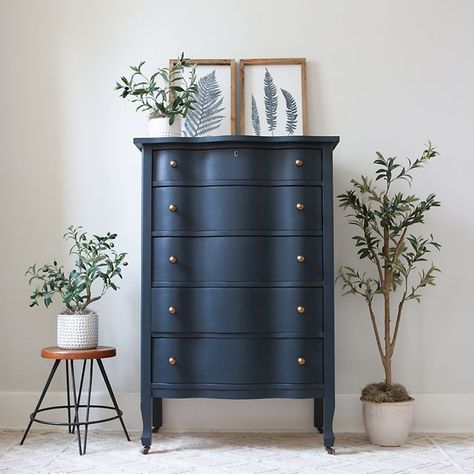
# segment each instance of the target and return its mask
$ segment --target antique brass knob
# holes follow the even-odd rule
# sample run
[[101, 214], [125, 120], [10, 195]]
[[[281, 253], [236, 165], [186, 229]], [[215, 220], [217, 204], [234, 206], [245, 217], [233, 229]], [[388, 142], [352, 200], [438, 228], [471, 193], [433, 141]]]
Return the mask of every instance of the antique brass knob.
[[173, 168], [176, 168], [178, 165], [177, 161], [173, 160], [172, 159], [169, 163], [169, 166]]
[[169, 257], [169, 261], [171, 264], [175, 264], [177, 261], [177, 257], [175, 256], [171, 256]]
[[303, 306], [298, 306], [297, 308], [297, 312], [301, 314], [303, 314], [305, 311], [305, 307]]
[[299, 211], [302, 211], [303, 210], [305, 206], [304, 207], [304, 203], [298, 203], [297, 202], [296, 207]]
[[300, 357], [298, 359], [298, 364], [301, 365], [305, 365], [305, 361], [306, 362], [304, 358]]
[[169, 206], [169, 210], [172, 212], [176, 212], [177, 210], [177, 206], [174, 204], [170, 204]]
[[175, 307], [174, 306], [170, 306], [168, 309], [168, 312], [171, 314], [175, 314], [177, 311]]
[[297, 256], [297, 260], [299, 263], [303, 263], [305, 259], [306, 258], [302, 255], [299, 255]]
[[177, 362], [175, 358], [174, 357], [170, 357], [168, 360], [169, 364], [172, 365], [176, 365]]
[[295, 164], [297, 167], [301, 167], [303, 164], [303, 160], [297, 159], [296, 161], [295, 159]]

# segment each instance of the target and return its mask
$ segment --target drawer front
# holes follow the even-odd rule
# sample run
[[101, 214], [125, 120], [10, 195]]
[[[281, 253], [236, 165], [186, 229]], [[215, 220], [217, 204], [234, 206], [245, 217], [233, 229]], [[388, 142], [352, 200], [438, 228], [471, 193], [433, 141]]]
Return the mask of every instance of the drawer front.
[[[323, 379], [323, 339], [305, 339], [239, 338], [235, 339], [225, 338], [154, 338], [152, 342], [152, 383], [184, 383], [188, 384], [211, 383], [219, 384], [286, 383], [321, 383]], [[298, 358], [304, 358], [304, 365], [299, 365]]]
[[152, 332], [171, 333], [292, 333], [314, 337], [323, 331], [323, 289], [314, 288], [152, 288], [151, 327]]
[[152, 282], [261, 282], [293, 281], [300, 282], [321, 281], [323, 277], [322, 252], [322, 237], [237, 237], [159, 237], [153, 238]]
[[153, 151], [153, 181], [197, 181], [254, 179], [252, 180], [322, 180], [322, 153], [320, 149], [297, 148], [290, 149], [234, 148], [224, 148], [220, 149], [202, 149], [198, 150], [186, 149], [176, 149]]
[[153, 230], [165, 231], [236, 230], [251, 230], [255, 231], [266, 230], [320, 230], [322, 226], [322, 199], [320, 187], [298, 186], [281, 187], [235, 186], [214, 186], [210, 187], [157, 187], [153, 189]]

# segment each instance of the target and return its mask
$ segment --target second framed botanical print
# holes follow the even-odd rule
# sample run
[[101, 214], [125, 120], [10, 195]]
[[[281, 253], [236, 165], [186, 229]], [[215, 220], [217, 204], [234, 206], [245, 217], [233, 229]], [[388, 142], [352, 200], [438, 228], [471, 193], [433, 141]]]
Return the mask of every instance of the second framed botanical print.
[[306, 135], [306, 60], [302, 58], [284, 58], [282, 59], [246, 59], [240, 60], [240, 133], [244, 135], [270, 136], [293, 135]]
[[[196, 65], [196, 73], [198, 90], [195, 103], [182, 122], [182, 135], [186, 137], [193, 137], [219, 135], [232, 135], [236, 133], [235, 126], [235, 59], [187, 59], [188, 66]], [[176, 60], [170, 60], [171, 67]]]

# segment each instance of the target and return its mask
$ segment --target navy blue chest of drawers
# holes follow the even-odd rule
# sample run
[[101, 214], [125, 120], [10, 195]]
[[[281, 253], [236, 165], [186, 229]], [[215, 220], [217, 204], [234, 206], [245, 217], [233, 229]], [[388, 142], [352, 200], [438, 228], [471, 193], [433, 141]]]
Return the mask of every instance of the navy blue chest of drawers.
[[242, 399], [267, 398], [314, 398], [314, 424], [324, 435], [324, 444], [330, 453], [335, 443], [332, 425], [334, 410], [333, 223], [332, 153], [339, 137], [226, 137], [160, 139], [139, 138], [134, 141], [142, 152], [142, 279], [141, 340], [141, 407], [143, 422], [142, 443], [147, 454], [153, 433], [162, 425], [161, 398], [188, 398], [192, 397]]

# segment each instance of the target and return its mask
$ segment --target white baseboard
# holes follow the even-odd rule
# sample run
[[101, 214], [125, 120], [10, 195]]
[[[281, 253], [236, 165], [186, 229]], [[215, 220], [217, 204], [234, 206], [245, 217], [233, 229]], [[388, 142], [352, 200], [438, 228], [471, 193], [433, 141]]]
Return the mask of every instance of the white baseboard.
[[[217, 431], [313, 432], [313, 405], [311, 400], [288, 400], [282, 399], [244, 400], [180, 399], [178, 400], [164, 400], [164, 421], [163, 430], [168, 432]], [[420, 394], [416, 396], [414, 432], [470, 433], [474, 431], [474, 394]], [[0, 392], [0, 427], [17, 429], [26, 427], [30, 413], [36, 404], [39, 393], [33, 392], [5, 392]], [[336, 399], [336, 409], [334, 428], [336, 432], [364, 432], [359, 395], [355, 394], [337, 394]], [[139, 403], [139, 393], [119, 393], [116, 398], [124, 413], [125, 422], [130, 430], [141, 430], [141, 422]], [[66, 399], [64, 392], [52, 392], [47, 395], [43, 406], [62, 405]], [[93, 403], [109, 405], [108, 397], [104, 392], [93, 393]], [[103, 429], [119, 429], [118, 422], [114, 421], [99, 426]], [[64, 411], [55, 414], [55, 419], [60, 419], [66, 415]], [[97, 411], [90, 416], [100, 415]]]

